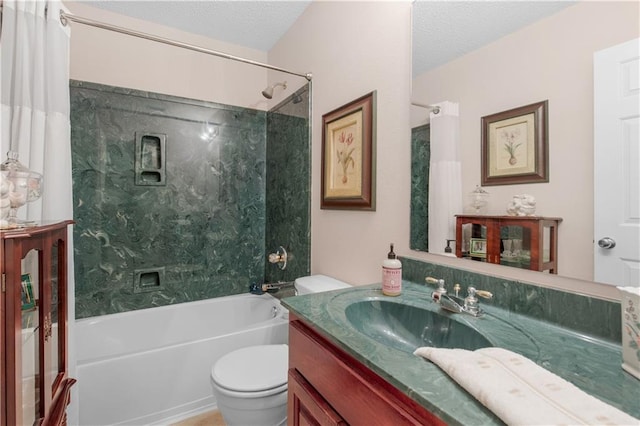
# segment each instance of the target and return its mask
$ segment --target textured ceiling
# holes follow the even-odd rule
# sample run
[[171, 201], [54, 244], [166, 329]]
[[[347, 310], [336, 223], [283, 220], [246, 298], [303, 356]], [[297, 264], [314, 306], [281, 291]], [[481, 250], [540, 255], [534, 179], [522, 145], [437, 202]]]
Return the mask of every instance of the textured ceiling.
[[474, 50], [575, 3], [571, 1], [442, 1], [415, 0], [413, 12], [413, 74], [416, 76]]
[[[524, 0], [502, 1], [485, 1], [481, 0], [457, 1], [413, 0], [413, 72], [416, 76], [496, 40], [520, 28], [552, 14], [574, 3], [573, 1], [528, 1]], [[304, 11], [312, 0], [215, 0], [193, 1], [183, 0], [165, 1], [139, 1], [89, 0], [89, 4], [121, 14], [153, 22], [262, 51], [270, 50]]]
[[266, 52], [271, 49], [286, 32], [307, 7], [311, 0], [255, 0], [251, 1], [241, 0], [206, 0], [196, 1], [184, 0], [160, 1], [144, 0], [140, 1], [98, 0], [90, 0], [84, 3], [120, 14], [176, 28], [188, 32]]

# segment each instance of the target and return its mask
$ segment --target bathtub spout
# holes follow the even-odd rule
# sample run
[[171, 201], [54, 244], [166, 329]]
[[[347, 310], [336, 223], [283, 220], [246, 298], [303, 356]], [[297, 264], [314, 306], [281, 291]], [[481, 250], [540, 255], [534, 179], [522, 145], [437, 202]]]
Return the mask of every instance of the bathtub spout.
[[250, 286], [249, 291], [250, 293], [260, 295], [264, 293], [264, 292], [262, 289], [262, 285], [255, 283], [251, 283]]
[[256, 294], [260, 295], [266, 292], [275, 293], [281, 289], [291, 287], [294, 285], [294, 282], [279, 282], [277, 283], [269, 283], [261, 284], [254, 283], [250, 285], [249, 293]]

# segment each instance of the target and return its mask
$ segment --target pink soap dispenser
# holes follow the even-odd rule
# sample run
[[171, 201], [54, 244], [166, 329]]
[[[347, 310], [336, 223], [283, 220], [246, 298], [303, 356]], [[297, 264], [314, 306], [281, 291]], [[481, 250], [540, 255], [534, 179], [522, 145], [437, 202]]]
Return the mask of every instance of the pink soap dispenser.
[[397, 296], [401, 294], [402, 288], [402, 265], [393, 250], [394, 245], [391, 242], [390, 247], [390, 251], [382, 264], [382, 291], [384, 295], [391, 296]]

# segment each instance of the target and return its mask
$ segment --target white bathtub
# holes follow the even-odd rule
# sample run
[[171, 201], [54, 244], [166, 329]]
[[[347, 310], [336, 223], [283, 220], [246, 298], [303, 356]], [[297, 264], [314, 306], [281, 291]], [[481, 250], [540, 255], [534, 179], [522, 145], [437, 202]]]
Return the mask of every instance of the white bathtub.
[[288, 314], [275, 298], [267, 294], [261, 295], [243, 294], [78, 320], [75, 324], [75, 334], [77, 353], [77, 379], [80, 425], [126, 424], [130, 425], [167, 424], [217, 407], [210, 384], [210, 370], [215, 360], [232, 350], [251, 345], [288, 342], [287, 322]]

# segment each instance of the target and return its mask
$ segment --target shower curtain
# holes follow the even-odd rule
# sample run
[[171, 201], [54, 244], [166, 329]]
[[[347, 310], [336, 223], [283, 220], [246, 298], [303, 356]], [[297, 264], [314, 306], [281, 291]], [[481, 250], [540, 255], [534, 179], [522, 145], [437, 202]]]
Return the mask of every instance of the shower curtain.
[[[43, 175], [43, 192], [41, 198], [18, 209], [18, 218], [36, 221], [55, 221], [73, 218], [71, 164], [69, 74], [69, 53], [70, 29], [62, 25], [59, 18], [60, 10], [66, 11], [59, 0], [18, 1], [4, 0], [0, 33], [0, 94], [1, 110], [0, 133], [0, 162], [4, 162], [9, 149], [18, 152], [20, 162], [30, 169]], [[69, 229], [67, 246], [68, 272], [67, 314], [69, 319], [68, 328], [69, 345], [67, 353], [69, 377], [74, 377], [76, 373], [74, 330], [75, 306], [75, 292], [72, 233]], [[72, 403], [68, 410], [70, 424], [76, 424], [77, 412], [77, 389], [72, 389]], [[36, 263], [35, 256], [28, 257], [23, 263], [23, 270], [32, 270]]]
[[60, 23], [59, 15], [63, 4], [57, 0], [22, 1], [4, 0], [0, 41], [1, 75], [1, 87], [0, 162], [5, 162], [8, 150], [18, 152], [20, 163], [44, 176], [44, 190], [41, 198], [18, 209], [18, 216], [23, 219], [38, 221], [52, 221], [72, 218], [71, 165], [69, 106], [69, 48], [70, 30]]
[[440, 109], [438, 114], [431, 112], [430, 117], [431, 140], [430, 145], [431, 153], [429, 179], [429, 197], [428, 228], [429, 236], [428, 249], [430, 253], [445, 254], [444, 250], [447, 245], [447, 239], [455, 239], [455, 215], [462, 213], [461, 166], [459, 151], [459, 130], [458, 107], [457, 103], [447, 101], [437, 104]]

